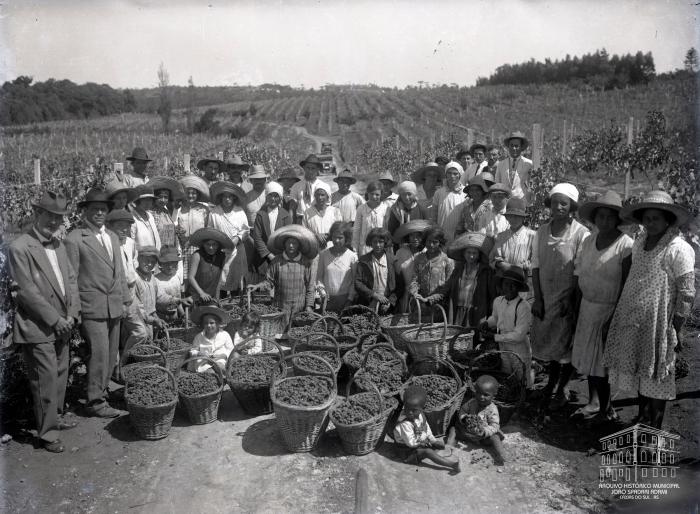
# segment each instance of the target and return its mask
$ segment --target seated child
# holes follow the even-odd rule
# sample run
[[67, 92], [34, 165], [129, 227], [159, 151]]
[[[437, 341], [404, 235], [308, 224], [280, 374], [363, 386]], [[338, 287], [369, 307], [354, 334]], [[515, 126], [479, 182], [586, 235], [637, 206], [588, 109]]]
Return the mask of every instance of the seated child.
[[[456, 439], [465, 440], [475, 443], [493, 445], [496, 455], [495, 463], [499, 466], [503, 466], [505, 462], [504, 450], [502, 442], [504, 436], [500, 429], [500, 420], [497, 407], [493, 402], [499, 385], [496, 379], [489, 375], [481, 375], [475, 383], [476, 396], [463, 404], [458, 415], [458, 419], [453, 426], [449, 428], [447, 445], [454, 446]], [[478, 428], [465, 422], [469, 416], [477, 416], [480, 422]]]
[[[229, 356], [234, 346], [230, 336], [222, 327], [228, 320], [228, 315], [223, 309], [210, 305], [195, 308], [192, 315], [192, 320], [202, 328], [202, 332], [197, 334], [193, 342], [193, 347], [190, 351], [190, 357], [203, 356], [214, 360], [219, 367], [223, 371]], [[211, 369], [210, 364], [205, 361], [191, 361], [190, 366], [190, 371], [202, 372]]]
[[427, 398], [426, 390], [419, 386], [409, 386], [404, 393], [404, 403], [403, 412], [394, 430], [394, 438], [397, 443], [407, 446], [411, 451], [404, 462], [419, 464], [423, 459], [427, 459], [435, 463], [451, 469], [451, 475], [461, 472], [459, 460], [443, 457], [438, 454], [434, 449], [445, 449], [445, 444], [434, 437], [426, 418], [423, 413]]
[[[525, 371], [526, 387], [531, 390], [534, 381], [534, 377], [531, 371], [532, 352], [528, 333], [530, 329], [532, 318], [530, 304], [519, 294], [528, 291], [527, 279], [522, 269], [516, 266], [510, 266], [501, 270], [497, 276], [500, 281], [500, 287], [503, 295], [495, 298], [493, 302], [492, 314], [480, 324], [480, 328], [484, 339], [491, 339], [497, 343], [500, 350], [513, 352], [520, 357], [507, 353], [501, 354], [502, 371], [515, 374], [522, 382]], [[520, 358], [526, 364], [524, 370]]]
[[192, 305], [192, 300], [190, 297], [182, 298], [182, 282], [177, 272], [180, 260], [176, 247], [162, 247], [160, 253], [158, 260], [160, 268], [160, 272], [155, 277], [158, 288], [158, 295], [156, 299], [156, 306], [158, 315], [169, 322], [184, 316], [184, 307], [188, 307]]
[[263, 349], [262, 339], [258, 337], [252, 338], [259, 335], [261, 320], [259, 313], [254, 312], [248, 312], [243, 315], [238, 330], [234, 335], [233, 343], [235, 351], [237, 355], [249, 355], [262, 353]]

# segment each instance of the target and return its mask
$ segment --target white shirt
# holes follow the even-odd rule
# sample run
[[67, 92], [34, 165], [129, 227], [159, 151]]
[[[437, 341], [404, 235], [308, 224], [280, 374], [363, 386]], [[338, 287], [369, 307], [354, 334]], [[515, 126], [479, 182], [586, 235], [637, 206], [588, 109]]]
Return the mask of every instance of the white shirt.
[[276, 223], [279, 213], [279, 208], [275, 208], [275, 209], [268, 210], [268, 214], [270, 225], [270, 230], [274, 232]]
[[[210, 358], [216, 362], [220, 369], [224, 369], [228, 358], [234, 346], [230, 335], [225, 330], [220, 330], [213, 339], [207, 338], [202, 331], [196, 335], [194, 340], [192, 353], [198, 352]], [[195, 372], [200, 372], [208, 370], [211, 366], [207, 363], [202, 361], [193, 361], [191, 364]]]
[[[55, 248], [51, 245], [44, 245], [43, 247], [50, 264], [55, 275], [60, 289], [64, 297], [66, 293], [65, 288], [64, 279], [61, 271], [59, 265]], [[51, 241], [42, 235], [34, 227], [34, 231], [38, 239], [42, 244]]]
[[499, 296], [494, 300], [492, 314], [487, 320], [490, 327], [498, 329], [494, 337], [495, 342], [529, 345], [529, 339], [528, 334], [532, 318], [530, 304], [520, 296], [516, 296], [513, 300], [508, 301], [504, 296]]
[[353, 227], [353, 236], [352, 245], [359, 257], [371, 251], [371, 247], [365, 245], [366, 238], [372, 228], [380, 228], [384, 226], [386, 216], [389, 206], [384, 202], [380, 202], [376, 208], [372, 208], [366, 203], [362, 205], [357, 209], [355, 221]]
[[[304, 179], [301, 180], [292, 185], [290, 192], [291, 198], [297, 201], [297, 216], [303, 216], [305, 211], [315, 202], [315, 192], [320, 186], [325, 185], [322, 181], [317, 178], [310, 184]], [[305, 198], [305, 194], [308, 183], [310, 186], [310, 198], [307, 202]]]
[[499, 161], [497, 166], [495, 178], [496, 182], [504, 184], [510, 188], [512, 192], [512, 197], [519, 198], [524, 198], [531, 205], [529, 177], [533, 164], [531, 160], [526, 158], [521, 155], [516, 159], [509, 158]]
[[394, 439], [399, 443], [401, 443], [411, 448], [416, 448], [422, 443], [428, 442], [432, 443], [437, 440], [433, 435], [430, 427], [423, 413], [421, 413], [416, 421], [411, 421], [402, 417], [397, 424], [394, 430]]
[[499, 234], [509, 229], [510, 225], [504, 215], [506, 207], [505, 206], [499, 211], [495, 210], [493, 206], [484, 213], [484, 216], [479, 219], [479, 225], [474, 227], [477, 231], [492, 237], [495, 237]]
[[88, 228], [90, 228], [94, 232], [96, 237], [98, 241], [106, 250], [110, 258], [113, 259], [113, 250], [111, 242], [111, 237], [107, 234], [105, 226], [98, 227], [86, 220], [85, 222]]
[[134, 223], [132, 224], [131, 235], [135, 242], [137, 248], [145, 246], [155, 246], [157, 250], [160, 250], [161, 244], [159, 233], [153, 215], [149, 212], [147, 212], [145, 217], [135, 209], [131, 211], [134, 218]]
[[433, 213], [433, 218], [444, 231], [448, 242], [454, 239], [456, 230], [460, 220], [461, 211], [457, 207], [461, 205], [468, 197], [463, 191], [461, 184], [458, 184], [458, 189], [449, 190], [446, 186], [439, 188], [436, 192], [433, 198], [433, 203], [438, 213]]

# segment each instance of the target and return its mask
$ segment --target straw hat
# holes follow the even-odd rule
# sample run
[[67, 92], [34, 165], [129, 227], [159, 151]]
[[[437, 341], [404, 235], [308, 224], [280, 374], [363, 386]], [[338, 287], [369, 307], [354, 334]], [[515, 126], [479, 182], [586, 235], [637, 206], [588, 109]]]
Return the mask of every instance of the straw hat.
[[249, 164], [244, 162], [240, 156], [236, 154], [226, 160], [223, 164], [227, 171], [246, 171], [250, 168]]
[[447, 245], [446, 250], [445, 249], [447, 255], [454, 260], [464, 261], [463, 252], [466, 248], [474, 248], [479, 250], [487, 259], [494, 243], [493, 238], [484, 234], [475, 232], [469, 232], [462, 235]]
[[296, 238], [300, 244], [300, 251], [303, 256], [309, 259], [315, 258], [318, 254], [318, 243], [314, 234], [308, 229], [300, 225], [287, 225], [276, 230], [270, 235], [267, 244], [268, 249], [273, 253], [277, 255], [281, 254], [284, 250], [284, 244], [287, 238], [292, 237]]
[[425, 180], [425, 174], [429, 171], [436, 171], [438, 174], [438, 178], [440, 178], [443, 172], [443, 168], [435, 162], [428, 162], [420, 168], [414, 172], [412, 178], [414, 182], [419, 183], [423, 183]]
[[184, 190], [189, 188], [194, 189], [200, 193], [200, 199], [204, 201], [208, 201], [210, 197], [209, 196], [209, 187], [204, 179], [195, 175], [188, 175], [178, 179]]
[[620, 196], [616, 192], [609, 190], [599, 197], [594, 201], [589, 201], [583, 204], [578, 210], [580, 217], [594, 223], [595, 210], [600, 207], [608, 208], [617, 212], [619, 217], [620, 210], [622, 209], [622, 201]]
[[139, 246], [136, 250], [139, 257], [147, 257], [145, 256], [158, 257], [159, 255], [159, 251], [155, 246], [151, 245], [145, 246]]
[[65, 215], [69, 212], [67, 199], [63, 194], [50, 191], [46, 191], [38, 203], [32, 203], [33, 207], [39, 208], [57, 215]]
[[233, 249], [233, 243], [222, 231], [212, 228], [201, 228], [196, 231], [190, 236], [189, 245], [197, 247], [206, 241], [213, 240], [219, 243], [222, 249]]
[[143, 199], [148, 198], [155, 198], [153, 188], [149, 185], [143, 184], [134, 188], [134, 195], [133, 202]]
[[512, 265], [514, 266], [509, 266], [504, 269], [497, 271], [496, 277], [501, 280], [508, 280], [514, 282], [518, 287], [518, 292], [525, 292], [529, 290], [529, 287], [526, 280], [524, 270], [520, 267], [516, 266]]
[[676, 222], [672, 225], [680, 226], [686, 223], [690, 216], [687, 210], [675, 203], [672, 198], [667, 192], [660, 190], [654, 190], [646, 193], [642, 197], [641, 202], [629, 205], [625, 207], [621, 210], [621, 217], [623, 220], [635, 223], [641, 223], [641, 218], [644, 210], [649, 209], [656, 209], [666, 211], [672, 213], [676, 218]]
[[110, 204], [112, 203], [107, 194], [104, 190], [96, 188], [91, 188], [86, 194], [83, 200], [78, 203], [78, 208], [84, 207], [90, 203], [100, 202]]
[[184, 191], [180, 183], [176, 180], [170, 177], [162, 176], [158, 176], [150, 178], [148, 185], [152, 188], [154, 192], [158, 190], [165, 189], [170, 192], [170, 199], [173, 200], [181, 198], [184, 198]]
[[173, 246], [165, 246], [161, 248], [160, 253], [158, 259], [159, 263], [178, 262], [180, 261], [180, 257], [179, 257], [177, 249]]
[[191, 318], [194, 323], [200, 324], [202, 319], [205, 315], [213, 315], [219, 319], [220, 324], [225, 324], [230, 321], [228, 313], [222, 309], [214, 305], [206, 305], [195, 308], [191, 314]]
[[227, 181], [214, 182], [210, 187], [210, 196], [214, 203], [218, 205], [218, 197], [224, 193], [230, 193], [237, 197], [239, 205], [243, 206], [246, 202], [246, 194], [239, 186]]
[[113, 180], [105, 185], [105, 190], [110, 200], [117, 194], [123, 192], [127, 192], [127, 200], [130, 204], [135, 198], [135, 191], [131, 188], [127, 186], [123, 183], [117, 180]]
[[126, 221], [130, 223], [134, 223], [134, 217], [130, 212], [125, 209], [116, 209], [109, 212], [106, 217], [105, 222], [110, 223], [120, 221]]
[[477, 186], [481, 188], [484, 193], [488, 193], [489, 189], [485, 183], [482, 176], [475, 176], [470, 179], [467, 184], [463, 190], [464, 193], [468, 193], [469, 188], [473, 186]]
[[268, 174], [263, 165], [253, 165], [250, 170], [250, 174], [247, 176], [248, 180], [259, 179], [266, 179], [270, 178], [269, 174]]
[[491, 193], [497, 192], [501, 192], [509, 196], [510, 197], [512, 193], [511, 189], [509, 187], [502, 183], [495, 183], [489, 187], [488, 192]]
[[309, 154], [306, 158], [299, 163], [299, 165], [303, 168], [305, 165], [310, 164], [314, 165], [321, 169], [322, 169], [323, 165], [319, 158], [314, 154]]
[[294, 182], [298, 182], [301, 180], [297, 175], [295, 170], [291, 169], [284, 169], [279, 175], [277, 179], [278, 183], [284, 180], [293, 180]]
[[141, 147], [137, 147], [132, 150], [132, 154], [125, 159], [128, 161], [142, 161], [149, 162], [153, 160], [149, 158], [145, 149]]
[[218, 159], [206, 158], [198, 161], [196, 167], [201, 170], [204, 171], [205, 167], [211, 162], [217, 163], [221, 168], [224, 164], [224, 162]]
[[392, 186], [394, 186], [398, 183], [394, 180], [392, 173], [388, 171], [383, 171], [378, 175], [377, 180], [380, 181], [388, 181], [392, 183]]
[[525, 217], [527, 216], [526, 209], [526, 202], [522, 199], [513, 197], [508, 200], [506, 207], [505, 216], [518, 216]]
[[496, 183], [493, 174], [489, 172], [485, 171], [479, 174], [480, 177], [484, 182], [487, 187], [489, 187]]
[[521, 145], [523, 150], [529, 146], [529, 141], [521, 131], [515, 131], [510, 133], [505, 139], [504, 137], [503, 144], [507, 147], [511, 139], [521, 139]]
[[352, 185], [358, 181], [356, 179], [350, 170], [346, 168], [339, 175], [332, 180], [337, 183], [339, 183], [341, 179], [342, 180], [349, 180]]
[[433, 222], [428, 220], [419, 219], [417, 220], [412, 220], [403, 224], [394, 232], [393, 237], [394, 243], [400, 244], [409, 234], [418, 232], [422, 234], [429, 229], [436, 226]]

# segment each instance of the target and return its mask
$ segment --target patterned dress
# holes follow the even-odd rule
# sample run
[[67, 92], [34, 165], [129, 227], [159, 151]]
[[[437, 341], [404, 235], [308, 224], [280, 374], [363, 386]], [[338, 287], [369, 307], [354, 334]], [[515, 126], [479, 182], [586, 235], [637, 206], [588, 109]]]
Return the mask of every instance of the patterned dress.
[[570, 362], [574, 323], [573, 311], [566, 316], [561, 315], [562, 308], [571, 300], [574, 284], [574, 262], [580, 251], [582, 243], [589, 234], [589, 230], [577, 221], [573, 219], [563, 235], [556, 237], [551, 235], [551, 221], [546, 222], [537, 230], [533, 244], [533, 269], [539, 269], [540, 286], [544, 303], [544, 320], [534, 317], [531, 332], [533, 355], [537, 359], [548, 361]]
[[691, 311], [695, 295], [694, 278], [695, 255], [692, 247], [681, 238], [676, 229], [670, 228], [653, 249], [645, 251], [646, 233], [642, 234], [634, 243], [632, 250], [632, 265], [611, 323], [602, 363], [609, 368], [610, 382], [625, 390], [636, 391], [647, 397], [667, 400], [675, 398], [675, 348], [678, 343], [677, 335], [672, 323], [674, 314], [686, 317]]
[[578, 278], [578, 283], [582, 296], [573, 344], [572, 357], [572, 365], [581, 373], [588, 376], [605, 377], [607, 373], [602, 363], [604, 344], [602, 333], [603, 326], [613, 314], [621, 285], [623, 260], [631, 254], [633, 240], [623, 233], [608, 247], [598, 251], [596, 246], [597, 234], [584, 239], [580, 252], [575, 261], [575, 274]]
[[267, 271], [264, 287], [268, 290], [274, 289], [273, 305], [285, 312], [288, 323], [292, 316], [308, 307], [313, 307], [317, 271], [318, 259], [310, 260], [300, 256], [295, 259], [288, 258], [285, 252], [274, 258]]
[[179, 242], [176, 236], [176, 224], [177, 218], [173, 219], [173, 216], [165, 209], [154, 208], [151, 212], [153, 216], [158, 232], [161, 244], [161, 247], [172, 247], [179, 248]]
[[[425, 298], [433, 294], [438, 294], [439, 288], [445, 284], [453, 272], [455, 265], [454, 261], [441, 251], [438, 255], [432, 258], [428, 258], [427, 253], [421, 253], [417, 255], [414, 261], [414, 268], [413, 279], [410, 285], [410, 294], [419, 294]], [[444, 308], [447, 302], [442, 302]]]
[[232, 240], [235, 236], [239, 238], [238, 244], [232, 251], [226, 250], [227, 257], [224, 267], [222, 278], [222, 285], [221, 289], [225, 291], [237, 291], [240, 287], [241, 279], [246, 277], [248, 266], [245, 248], [245, 242], [250, 236], [250, 229], [248, 225], [248, 219], [244, 210], [239, 207], [235, 207], [228, 213], [224, 212], [219, 205], [211, 211], [209, 219], [209, 226], [219, 230]]

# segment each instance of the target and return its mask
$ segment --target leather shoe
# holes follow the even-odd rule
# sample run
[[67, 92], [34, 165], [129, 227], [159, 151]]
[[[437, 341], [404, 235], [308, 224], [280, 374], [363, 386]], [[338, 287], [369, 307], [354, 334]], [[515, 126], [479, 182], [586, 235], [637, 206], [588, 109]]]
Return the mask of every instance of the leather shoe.
[[42, 441], [42, 447], [46, 450], [53, 453], [61, 453], [65, 451], [65, 447], [59, 438], [54, 441]]
[[104, 404], [98, 407], [87, 407], [86, 410], [87, 414], [94, 417], [107, 418], [114, 418], [119, 417], [123, 412], [113, 408], [106, 404]]

